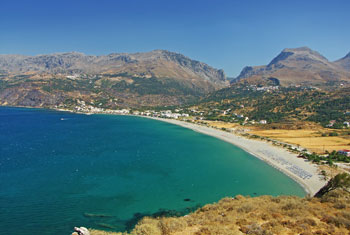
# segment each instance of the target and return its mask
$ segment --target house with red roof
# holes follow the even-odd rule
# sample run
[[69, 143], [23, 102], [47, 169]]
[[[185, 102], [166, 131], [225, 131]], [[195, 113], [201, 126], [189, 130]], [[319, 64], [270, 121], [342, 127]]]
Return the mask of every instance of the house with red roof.
[[350, 150], [349, 150], [343, 149], [345, 150], [339, 150], [338, 153], [344, 155], [348, 157], [350, 157]]

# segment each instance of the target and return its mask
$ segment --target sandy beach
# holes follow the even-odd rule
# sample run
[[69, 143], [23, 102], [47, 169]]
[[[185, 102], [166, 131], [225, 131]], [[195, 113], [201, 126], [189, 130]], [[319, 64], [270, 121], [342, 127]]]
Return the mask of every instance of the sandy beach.
[[249, 139], [227, 132], [195, 124], [172, 119], [156, 118], [150, 117], [149, 118], [170, 123], [194, 130], [201, 133], [212, 136], [232, 144], [244, 150], [274, 167], [293, 179], [297, 182], [304, 188], [306, 192], [312, 196], [320, 190], [326, 183], [322, 176], [319, 175], [317, 166], [301, 158], [297, 158], [297, 155], [287, 151], [287, 150], [277, 147], [265, 142], [257, 140]]

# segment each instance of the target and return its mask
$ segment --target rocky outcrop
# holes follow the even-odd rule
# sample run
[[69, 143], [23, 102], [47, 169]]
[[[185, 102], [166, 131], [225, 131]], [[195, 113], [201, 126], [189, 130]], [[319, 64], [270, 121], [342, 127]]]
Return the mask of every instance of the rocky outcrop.
[[202, 80], [207, 81], [218, 87], [222, 87], [228, 84], [224, 71], [216, 69], [204, 63], [189, 58], [181, 54], [162, 50], [154, 50], [154, 51], [143, 53], [115, 53], [107, 55], [97, 56], [86, 55], [82, 53], [75, 52], [33, 56], [13, 55], [0, 55], [0, 70], [4, 73], [18, 74], [33, 73], [44, 73], [55, 74], [60, 73], [65, 74], [84, 73], [89, 74], [112, 73], [128, 73], [132, 75], [159, 77], [167, 77], [175, 79], [188, 80], [194, 79], [200, 81]]
[[267, 65], [263, 66], [249, 66], [245, 67], [237, 78], [232, 81], [236, 82], [243, 79], [268, 79], [269, 77], [273, 77], [279, 79], [282, 85], [288, 85], [307, 84], [311, 85], [322, 84], [333, 82], [350, 81], [350, 70], [346, 72], [347, 65], [350, 64], [350, 56], [333, 63], [329, 61], [323, 56], [321, 54], [306, 47], [299, 47], [301, 48], [285, 49]]
[[72, 235], [90, 235], [90, 233], [88, 229], [84, 227], [74, 227], [74, 231], [76, 232], [72, 233]]
[[186, 68], [192, 71], [199, 76], [204, 78], [209, 81], [216, 83], [225, 83], [226, 81], [226, 76], [223, 70], [221, 69], [217, 70], [202, 62], [196, 61], [197, 60], [192, 60], [184, 55], [172, 52], [162, 50], [158, 50], [153, 52], [154, 53], [159, 53], [161, 58], [162, 57], [166, 60], [174, 62], [185, 68]]
[[340, 67], [350, 72], [350, 54], [349, 52], [346, 56], [334, 62], [336, 64]]
[[0, 55], [0, 105], [40, 107], [72, 106], [76, 105], [77, 99], [81, 99], [92, 104], [96, 103], [106, 108], [180, 105], [192, 102], [202, 96], [229, 85], [223, 70], [216, 69], [202, 62], [193, 60], [181, 54], [162, 50], [155, 50], [150, 52], [140, 53], [115, 53], [99, 56], [93, 56], [75, 52], [33, 56], [13, 55]]

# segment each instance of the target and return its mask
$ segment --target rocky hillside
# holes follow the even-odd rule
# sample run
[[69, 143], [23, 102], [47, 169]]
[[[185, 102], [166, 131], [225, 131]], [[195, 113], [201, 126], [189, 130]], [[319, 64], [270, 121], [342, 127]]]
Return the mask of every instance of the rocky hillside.
[[350, 54], [349, 52], [346, 56], [334, 62], [336, 64], [340, 67], [341, 67], [345, 70], [350, 71]]
[[193, 60], [183, 55], [165, 50], [155, 50], [150, 52], [129, 54], [127, 53], [115, 53], [104, 56], [91, 56], [76, 52], [34, 56], [12, 55], [0, 55], [0, 69], [3, 73], [18, 74], [31, 73], [68, 74], [82, 73], [87, 74], [116, 73], [128, 73], [132, 75], [144, 77], [172, 78], [181, 79], [195, 79], [208, 81], [220, 87], [226, 85], [226, 78], [223, 70], [217, 70], [204, 63]]
[[267, 65], [250, 67], [252, 66], [245, 67], [237, 78], [233, 80], [233, 83], [242, 80], [251, 81], [265, 79], [277, 79], [281, 85], [289, 86], [290, 85], [334, 85], [344, 83], [350, 83], [350, 58], [349, 54], [342, 59], [335, 62], [330, 62], [323, 56], [317, 52], [305, 47], [300, 47], [302, 48], [285, 49]]
[[193, 60], [183, 55], [163, 50], [156, 50], [151, 52], [130, 54], [126, 53], [117, 53], [100, 56], [91, 56], [76, 52], [34, 56], [12, 55], [0, 55], [0, 105], [13, 105], [43, 107], [60, 106], [75, 105], [78, 99], [92, 105], [97, 103], [106, 108], [175, 105], [185, 104], [203, 95], [221, 88], [227, 86], [228, 82], [223, 70], [215, 69], [204, 63]]
[[[323, 235], [329, 234], [340, 235], [349, 233], [350, 225], [350, 214], [349, 210], [350, 196], [348, 192], [341, 190], [334, 190], [319, 198], [301, 198], [293, 196], [284, 196], [274, 197], [268, 196], [252, 197], [237, 196], [233, 198], [225, 198], [216, 203], [207, 205], [184, 217], [170, 217], [152, 218], [146, 217], [139, 222], [130, 234], [135, 235], [178, 235], [182, 234], [195, 235], [205, 234], [235, 235], [252, 234], [261, 235], [265, 234], [270, 235], [276, 234], [287, 235], [301, 234], [306, 235], [318, 234]], [[126, 235], [129, 233], [117, 233], [94, 230], [90, 230], [91, 235]]]

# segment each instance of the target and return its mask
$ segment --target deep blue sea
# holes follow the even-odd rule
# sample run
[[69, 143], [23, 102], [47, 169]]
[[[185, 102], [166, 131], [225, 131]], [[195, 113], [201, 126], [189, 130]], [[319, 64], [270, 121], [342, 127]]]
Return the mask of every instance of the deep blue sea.
[[120, 231], [132, 228], [136, 221], [144, 215], [186, 214], [198, 206], [217, 201], [226, 196], [232, 197], [238, 194], [255, 196], [260, 195], [295, 195], [304, 196], [305, 192], [299, 185], [280, 172], [240, 149], [226, 142], [171, 124], [139, 117], [104, 115], [84, 115], [45, 110], [0, 107], [0, 234], [12, 235], [35, 234], [55, 234], [59, 235], [70, 234], [74, 226], [84, 226], [92, 228]]

